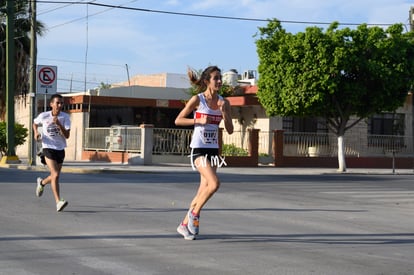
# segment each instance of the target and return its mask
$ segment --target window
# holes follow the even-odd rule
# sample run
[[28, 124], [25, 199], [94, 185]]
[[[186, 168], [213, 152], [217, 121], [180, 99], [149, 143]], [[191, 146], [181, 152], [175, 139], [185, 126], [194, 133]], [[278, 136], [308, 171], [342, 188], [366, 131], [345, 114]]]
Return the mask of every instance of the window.
[[[285, 144], [306, 144], [314, 146], [317, 145], [325, 145], [329, 144], [328, 129], [324, 118], [306, 118], [288, 117], [284, 117], [283, 120], [283, 129], [285, 132]], [[290, 135], [290, 133], [307, 133], [305, 134], [294, 134]]]
[[399, 135], [403, 136], [404, 134], [405, 126], [404, 128], [405, 122], [405, 115], [397, 113], [384, 113], [378, 114], [372, 116], [368, 121], [368, 134], [373, 135]]
[[321, 133], [327, 133], [328, 131], [327, 126], [324, 119], [320, 118], [304, 118], [290, 117], [286, 117], [284, 118], [283, 119], [283, 129], [287, 132], [300, 132]]
[[404, 114], [392, 113], [383, 113], [374, 115], [368, 120], [368, 145], [374, 147], [382, 147], [388, 150], [396, 150], [405, 147], [404, 140], [405, 122], [405, 118]]

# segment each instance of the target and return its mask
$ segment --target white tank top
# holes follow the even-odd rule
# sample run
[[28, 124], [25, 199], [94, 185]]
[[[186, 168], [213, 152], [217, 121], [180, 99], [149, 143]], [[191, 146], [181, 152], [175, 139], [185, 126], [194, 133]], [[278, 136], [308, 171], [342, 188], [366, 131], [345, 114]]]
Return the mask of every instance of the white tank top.
[[[203, 93], [199, 93], [198, 96], [200, 101], [197, 110], [194, 111], [194, 117], [198, 119], [206, 116], [210, 118], [211, 123], [203, 125], [195, 124], [192, 139], [190, 145], [191, 148], [219, 148], [218, 141], [218, 133], [219, 125], [222, 119], [222, 115], [220, 109], [214, 110], [209, 108], [205, 100]], [[222, 96], [219, 95], [219, 100], [223, 100]]]

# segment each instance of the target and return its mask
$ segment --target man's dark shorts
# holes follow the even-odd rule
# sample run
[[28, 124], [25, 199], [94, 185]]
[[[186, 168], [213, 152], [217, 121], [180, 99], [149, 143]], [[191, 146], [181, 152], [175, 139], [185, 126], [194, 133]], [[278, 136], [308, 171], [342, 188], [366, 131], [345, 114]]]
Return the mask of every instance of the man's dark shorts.
[[65, 156], [65, 150], [58, 150], [47, 148], [43, 148], [43, 150], [41, 158], [42, 164], [43, 162], [42, 156], [43, 157], [45, 157], [49, 159], [55, 160], [58, 164], [62, 164], [64, 160]]

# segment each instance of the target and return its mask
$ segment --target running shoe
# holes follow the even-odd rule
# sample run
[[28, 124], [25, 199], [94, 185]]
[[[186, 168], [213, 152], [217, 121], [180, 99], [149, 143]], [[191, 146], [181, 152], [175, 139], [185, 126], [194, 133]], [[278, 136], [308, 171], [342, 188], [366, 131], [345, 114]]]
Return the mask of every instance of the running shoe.
[[38, 177], [37, 180], [36, 195], [38, 197], [42, 196], [44, 190], [44, 186], [40, 183], [42, 183], [42, 178]]
[[192, 210], [189, 210], [188, 215], [188, 229], [191, 234], [196, 235], [199, 233], [199, 215], [194, 215], [192, 212]]
[[194, 240], [195, 238], [195, 236], [189, 232], [188, 228], [186, 228], [188, 227], [182, 224], [180, 224], [177, 228], [177, 232], [184, 237], [185, 240]]
[[68, 202], [62, 199], [56, 204], [57, 213], [58, 212], [59, 212], [63, 210], [68, 204]]

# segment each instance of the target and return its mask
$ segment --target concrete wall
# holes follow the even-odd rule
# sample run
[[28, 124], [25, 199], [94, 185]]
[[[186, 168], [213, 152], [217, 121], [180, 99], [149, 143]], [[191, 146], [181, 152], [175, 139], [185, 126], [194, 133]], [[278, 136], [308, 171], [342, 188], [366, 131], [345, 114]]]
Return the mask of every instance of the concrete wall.
[[137, 85], [141, 86], [154, 87], [161, 87], [184, 88], [189, 88], [190, 84], [188, 78], [186, 74], [170, 73], [158, 73], [160, 74], [142, 75], [136, 75], [130, 78], [129, 83], [128, 81], [112, 84], [112, 87], [131, 86]]
[[102, 89], [98, 91], [98, 96], [113, 96], [120, 97], [135, 98], [167, 100], [184, 100], [190, 98], [190, 96], [187, 89], [181, 88], [162, 88], [154, 87], [134, 86], [129, 87], [122, 87], [107, 89]]
[[71, 130], [69, 139], [67, 139], [66, 158], [66, 160], [74, 161], [82, 159], [82, 150], [83, 146], [84, 132], [85, 124], [87, 124], [88, 113], [70, 113], [71, 121]]
[[[29, 129], [29, 136], [30, 134], [30, 129], [32, 126], [32, 124], [30, 120], [30, 97], [28, 96], [26, 97], [19, 97], [15, 102], [15, 122], [18, 123], [23, 124], [25, 128]], [[26, 139], [26, 143], [22, 145], [16, 147], [16, 155], [20, 158], [28, 158], [29, 152], [29, 143], [28, 141], [30, 136]]]

